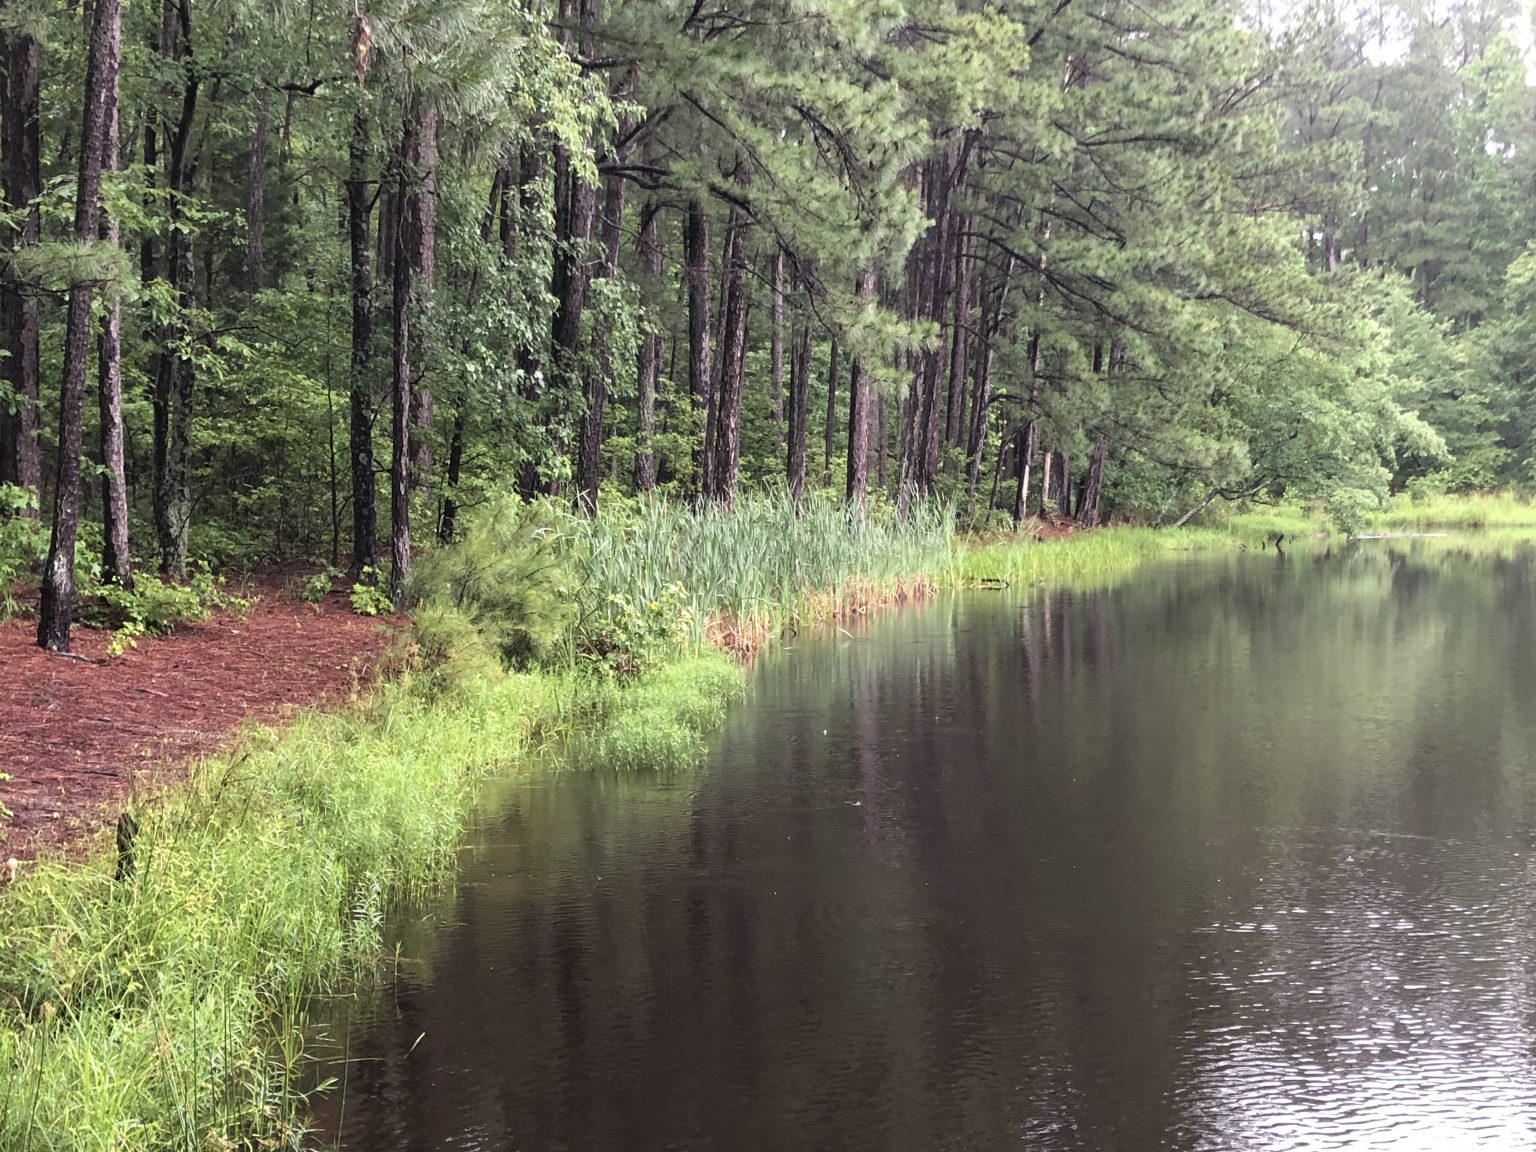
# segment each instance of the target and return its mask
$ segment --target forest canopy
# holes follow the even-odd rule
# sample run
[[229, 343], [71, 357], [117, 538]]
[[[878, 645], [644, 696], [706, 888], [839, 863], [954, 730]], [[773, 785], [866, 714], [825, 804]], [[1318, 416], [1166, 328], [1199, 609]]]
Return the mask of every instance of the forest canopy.
[[131, 584], [135, 564], [182, 578], [190, 563], [324, 558], [402, 599], [414, 547], [453, 539], [465, 510], [512, 491], [585, 509], [646, 493], [728, 506], [746, 488], [783, 487], [798, 502], [824, 489], [854, 513], [938, 497], [981, 526], [1036, 515], [1174, 523], [1228, 501], [1316, 498], [1347, 522], [1393, 490], [1466, 490], [1529, 485], [1536, 344], [1536, 101], [1522, 49], [1530, 12], [1511, 0], [1388, 3], [1071, 0], [394, 0], [261, 4], [240, 0], [6, 0], [0, 10], [4, 380], [0, 380], [0, 537], [46, 551], [38, 642], [64, 650], [80, 583]]

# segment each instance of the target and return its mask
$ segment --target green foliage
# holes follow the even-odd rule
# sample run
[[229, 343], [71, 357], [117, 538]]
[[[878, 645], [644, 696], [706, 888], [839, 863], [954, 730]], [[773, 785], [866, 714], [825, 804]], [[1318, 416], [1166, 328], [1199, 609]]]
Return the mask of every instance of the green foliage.
[[293, 594], [300, 600], [315, 607], [318, 612], [319, 606], [331, 592], [335, 582], [342, 574], [339, 570], [326, 565], [319, 571], [309, 576], [295, 578], [291, 585]]
[[370, 566], [363, 569], [360, 574], [360, 580], [353, 585], [348, 598], [354, 612], [359, 615], [373, 617], [388, 614], [394, 610], [386, 590], [380, 586], [379, 575], [375, 569]]
[[693, 610], [687, 589], [680, 583], [674, 583], [662, 589], [657, 597], [640, 603], [621, 592], [610, 593], [603, 610], [586, 613], [576, 628], [577, 653], [608, 674], [621, 677], [633, 677], [678, 654], [690, 641], [694, 633]]
[[37, 505], [34, 492], [11, 485], [0, 484], [0, 622], [18, 613], [21, 606], [15, 594], [16, 585], [29, 578], [45, 559], [47, 547], [47, 530], [35, 516]]
[[115, 584], [101, 583], [83, 591], [79, 615], [83, 622], [114, 631], [113, 655], [135, 645], [138, 637], [166, 635], [181, 626], [206, 620], [217, 609], [241, 615], [249, 611], [252, 601], [229, 591], [223, 578], [214, 576], [206, 567], [194, 565], [186, 583], [171, 582], [148, 573], [136, 574], [133, 588], [129, 590]]
[[743, 682], [742, 668], [733, 660], [716, 652], [674, 659], [642, 673], [602, 701], [596, 716], [585, 718], [570, 753], [577, 763], [614, 770], [663, 770], [690, 767], [703, 757], [706, 735], [721, 723], [727, 703], [741, 694]]
[[605, 505], [600, 515], [582, 530], [583, 612], [589, 629], [598, 618], [618, 629], [654, 604], [672, 606], [697, 646], [707, 642], [711, 626], [726, 622], [738, 629], [775, 632], [820, 597], [887, 595], [924, 582], [943, 583], [952, 562], [953, 515], [945, 505], [922, 505], [903, 523], [890, 511], [873, 511], [863, 522], [851, 517], [840, 502], [826, 498], [809, 499], [799, 511], [784, 492], [740, 496], [731, 510], [690, 507], [664, 500]]
[[[424, 555], [413, 569], [410, 594], [418, 629], [425, 614], [435, 625], [451, 629], [449, 618], [456, 616], [482, 636], [504, 666], [523, 668], [550, 657], [562, 644], [574, 615], [574, 583], [567, 561], [566, 521], [546, 506], [503, 496], [474, 511], [459, 542]], [[444, 650], [441, 642], [434, 642], [434, 650]]]

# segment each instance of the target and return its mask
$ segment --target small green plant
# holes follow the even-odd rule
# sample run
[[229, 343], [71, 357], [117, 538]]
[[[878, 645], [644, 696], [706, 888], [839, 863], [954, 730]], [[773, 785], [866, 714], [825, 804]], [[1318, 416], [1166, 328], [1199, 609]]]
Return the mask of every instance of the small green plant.
[[116, 584], [100, 584], [84, 590], [80, 617], [83, 623], [113, 631], [114, 636], [108, 654], [117, 655], [136, 645], [138, 637], [166, 635], [183, 625], [204, 621], [217, 609], [241, 616], [249, 614], [254, 599], [228, 591], [223, 579], [215, 576], [203, 565], [194, 565], [186, 583], [168, 582], [148, 573], [137, 573], [131, 590]]
[[138, 638], [147, 634], [147, 630], [144, 624], [137, 620], [129, 619], [114, 630], [107, 649], [108, 658], [117, 658], [130, 648], [136, 648]]
[[48, 540], [46, 528], [34, 514], [37, 508], [36, 494], [30, 490], [7, 484], [0, 484], [0, 622], [20, 612], [21, 605], [14, 595], [15, 585], [35, 570], [45, 560]]
[[393, 605], [387, 593], [380, 585], [378, 572], [371, 565], [362, 569], [359, 581], [353, 584], [349, 597], [353, 611], [359, 615], [372, 617], [389, 614], [393, 611]]
[[311, 576], [296, 578], [294, 585], [294, 592], [298, 599], [314, 607], [319, 613], [321, 603], [331, 593], [334, 583], [341, 575], [340, 571], [330, 566], [326, 566]]
[[693, 610], [687, 588], [679, 581], [674, 581], [645, 603], [636, 602], [620, 591], [609, 595], [605, 613], [590, 613], [577, 628], [578, 654], [608, 674], [623, 677], [635, 677], [674, 656], [686, 646], [693, 629]]

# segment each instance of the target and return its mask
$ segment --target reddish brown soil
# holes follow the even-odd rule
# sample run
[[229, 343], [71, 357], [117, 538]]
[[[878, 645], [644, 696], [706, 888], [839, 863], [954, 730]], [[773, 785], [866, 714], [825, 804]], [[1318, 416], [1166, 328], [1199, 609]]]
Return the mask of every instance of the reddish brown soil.
[[47, 654], [35, 646], [35, 621], [17, 620], [0, 626], [0, 770], [14, 779], [0, 782], [0, 799], [15, 815], [0, 823], [0, 857], [27, 858], [43, 848], [75, 840], [114, 820], [123, 799], [136, 785], [172, 779], [193, 759], [224, 743], [246, 720], [272, 721], [299, 707], [343, 699], [366, 678], [391, 639], [387, 625], [352, 613], [343, 597], [330, 596], [317, 614], [313, 605], [282, 599], [269, 588], [246, 618], [222, 614], [163, 638], [143, 639], [119, 657], [106, 657], [110, 633], [77, 628], [72, 646], [79, 659]]

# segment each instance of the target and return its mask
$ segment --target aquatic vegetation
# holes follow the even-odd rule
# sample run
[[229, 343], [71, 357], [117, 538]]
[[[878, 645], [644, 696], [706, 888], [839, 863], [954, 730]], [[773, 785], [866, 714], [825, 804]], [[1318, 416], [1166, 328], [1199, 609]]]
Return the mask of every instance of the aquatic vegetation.
[[1536, 504], [1513, 492], [1459, 495], [1445, 494], [1404, 495], [1394, 498], [1389, 507], [1369, 520], [1373, 531], [1506, 530], [1536, 532]]
[[700, 508], [662, 500], [606, 504], [602, 515], [571, 532], [579, 542], [585, 579], [582, 595], [590, 613], [617, 620], [631, 606], [673, 601], [685, 641], [696, 649], [709, 645], [750, 652], [788, 627], [815, 620], [837, 619], [887, 601], [903, 599], [952, 581], [955, 564], [952, 511], [938, 502], [919, 508], [904, 522], [890, 510], [874, 511], [863, 521], [851, 518], [840, 500], [809, 498], [798, 511], [787, 492], [743, 495], [730, 510], [709, 506]]
[[1028, 538], [982, 543], [960, 550], [958, 579], [965, 584], [1006, 583], [1017, 587], [1044, 583], [1098, 586], [1122, 578], [1144, 563], [1179, 552], [1233, 549], [1238, 541], [1232, 536], [1216, 529], [1163, 529], [1124, 527], [1087, 532], [1055, 541], [1041, 541]]

